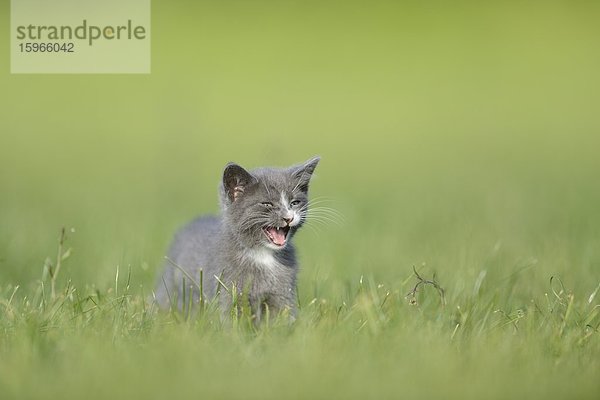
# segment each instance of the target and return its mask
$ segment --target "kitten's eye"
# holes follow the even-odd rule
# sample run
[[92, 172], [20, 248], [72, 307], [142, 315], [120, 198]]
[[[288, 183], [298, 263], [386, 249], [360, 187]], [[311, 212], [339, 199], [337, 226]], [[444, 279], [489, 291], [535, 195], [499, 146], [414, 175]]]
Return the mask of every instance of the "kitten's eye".
[[296, 206], [300, 204], [302, 202], [299, 200], [294, 200], [290, 202], [291, 207], [292, 206]]
[[269, 208], [273, 207], [273, 203], [269, 202], [261, 202], [260, 204], [265, 207]]

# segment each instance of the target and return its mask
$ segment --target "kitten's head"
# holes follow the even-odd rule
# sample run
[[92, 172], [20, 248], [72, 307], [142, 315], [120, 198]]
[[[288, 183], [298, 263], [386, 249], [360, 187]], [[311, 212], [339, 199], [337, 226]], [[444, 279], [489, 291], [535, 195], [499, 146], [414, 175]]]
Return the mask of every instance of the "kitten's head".
[[308, 188], [311, 177], [320, 159], [315, 157], [302, 164], [286, 168], [261, 168], [249, 171], [234, 163], [229, 163], [225, 168], [220, 192], [225, 228], [235, 236], [237, 240], [247, 247], [264, 246], [271, 249], [278, 250], [284, 248], [297, 230], [305, 222], [308, 206]]

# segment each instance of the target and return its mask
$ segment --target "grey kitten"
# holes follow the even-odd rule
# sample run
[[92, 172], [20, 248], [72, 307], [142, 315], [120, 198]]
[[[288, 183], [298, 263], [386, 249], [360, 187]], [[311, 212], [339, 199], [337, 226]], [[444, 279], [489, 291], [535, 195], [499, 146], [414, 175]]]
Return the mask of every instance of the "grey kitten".
[[[302, 164], [286, 168], [259, 168], [249, 172], [237, 164], [229, 163], [224, 170], [220, 190], [221, 216], [201, 216], [184, 227], [176, 234], [168, 256], [178, 267], [167, 263], [164, 273], [157, 283], [155, 294], [156, 301], [164, 309], [175, 305], [182, 310], [184, 297], [197, 303], [201, 297], [197, 286], [189, 287], [191, 278], [198, 283], [201, 269], [203, 277], [203, 298], [210, 300], [220, 291], [220, 302], [224, 313], [231, 309], [231, 294], [218, 288], [223, 283], [230, 291], [234, 286], [238, 292], [246, 290], [250, 307], [258, 322], [267, 308], [272, 316], [286, 309], [295, 317], [296, 313], [296, 277], [298, 269], [292, 238], [305, 221], [308, 208], [308, 190], [311, 177], [320, 159], [316, 157]], [[184, 277], [187, 288], [183, 287]]]

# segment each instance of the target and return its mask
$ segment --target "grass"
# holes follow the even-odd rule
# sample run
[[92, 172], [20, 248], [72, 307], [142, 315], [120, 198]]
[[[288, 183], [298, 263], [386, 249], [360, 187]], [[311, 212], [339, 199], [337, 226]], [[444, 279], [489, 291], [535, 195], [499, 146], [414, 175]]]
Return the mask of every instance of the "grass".
[[[599, 158], [600, 59], [597, 49], [599, 7], [589, 3], [534, 2], [485, 4], [455, 3], [383, 3], [367, 8], [355, 2], [333, 3], [252, 2], [186, 5], [154, 1], [151, 76], [8, 75], [8, 59], [1, 58], [0, 133], [0, 393], [2, 398], [154, 398], [203, 396], [209, 398], [598, 398], [600, 362], [600, 215]], [[316, 218], [296, 236], [300, 260], [298, 320], [292, 326], [279, 319], [256, 331], [245, 317], [224, 325], [209, 303], [197, 314], [160, 313], [147, 303], [174, 230], [198, 214], [217, 211], [216, 186], [224, 164], [232, 160], [248, 167], [291, 164], [321, 154], [310, 196], [344, 215], [339, 225]], [[8, 37], [1, 35], [0, 53], [8, 55]]]
[[[526, 293], [532, 297], [523, 303], [507, 295], [501, 281], [489, 284], [483, 269], [471, 287], [458, 291], [449, 289], [447, 302], [440, 284], [406, 268], [402, 280], [385, 284], [364, 276], [347, 278], [343, 289], [329, 290], [314, 298], [303, 296], [299, 320], [291, 326], [283, 317], [256, 329], [248, 315], [235, 319], [233, 324], [223, 322], [217, 309], [209, 304], [196, 314], [158, 311], [146, 302], [143, 291], [133, 289], [131, 271], [116, 271], [114, 286], [104, 290], [66, 285], [54, 298], [47, 288], [53, 276], [38, 282], [35, 289], [24, 295], [19, 287], [7, 287], [0, 298], [3, 360], [1, 370], [3, 393], [9, 398], [69, 396], [112, 397], [186, 395], [198, 393], [208, 397], [279, 398], [334, 397], [347, 398], [370, 397], [478, 397], [593, 398], [598, 391], [600, 305], [597, 286], [588, 296], [577, 296], [556, 277], [541, 285], [546, 291]], [[522, 268], [515, 271], [511, 285], [518, 280], [529, 280]]]

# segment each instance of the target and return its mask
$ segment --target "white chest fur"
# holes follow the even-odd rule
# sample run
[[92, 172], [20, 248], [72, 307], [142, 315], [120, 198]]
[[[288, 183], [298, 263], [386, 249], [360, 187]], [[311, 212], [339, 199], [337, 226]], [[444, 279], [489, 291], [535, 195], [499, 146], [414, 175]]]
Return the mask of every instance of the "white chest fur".
[[263, 269], [272, 270], [280, 267], [280, 264], [275, 257], [273, 253], [270, 249], [256, 249], [248, 250], [245, 255], [246, 260], [254, 265], [259, 268]]

